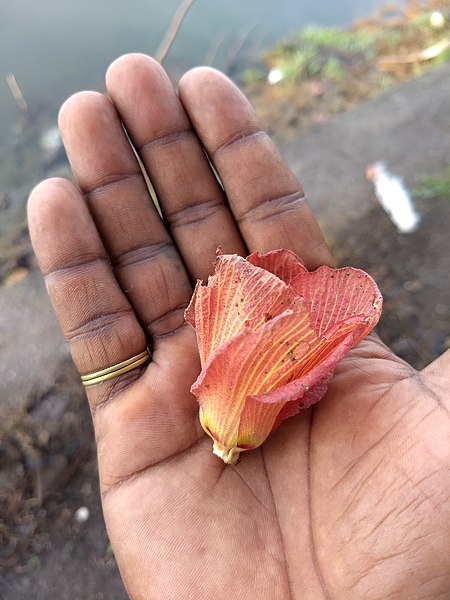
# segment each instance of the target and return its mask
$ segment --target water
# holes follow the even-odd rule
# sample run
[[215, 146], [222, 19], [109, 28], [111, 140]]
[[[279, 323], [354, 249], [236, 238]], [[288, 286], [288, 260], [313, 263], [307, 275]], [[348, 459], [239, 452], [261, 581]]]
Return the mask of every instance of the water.
[[[17, 109], [5, 82], [7, 72], [13, 72], [30, 104], [45, 106], [50, 113], [56, 113], [57, 108], [64, 99], [76, 90], [89, 88], [102, 89], [105, 68], [112, 60], [123, 53], [135, 51], [153, 54], [157, 48], [181, 0], [2, 0], [0, 6], [0, 145], [11, 139], [13, 126], [17, 119]], [[222, 41], [213, 64], [222, 69], [227, 61], [227, 53], [237, 38], [245, 36], [247, 42], [240, 55], [243, 60], [269, 46], [292, 30], [297, 30], [309, 24], [328, 25], [345, 25], [357, 18], [371, 13], [381, 4], [380, 0], [314, 0], [303, 2], [294, 0], [197, 0], [189, 12], [169, 55], [167, 65], [177, 74], [196, 64], [202, 64], [218, 42]]]

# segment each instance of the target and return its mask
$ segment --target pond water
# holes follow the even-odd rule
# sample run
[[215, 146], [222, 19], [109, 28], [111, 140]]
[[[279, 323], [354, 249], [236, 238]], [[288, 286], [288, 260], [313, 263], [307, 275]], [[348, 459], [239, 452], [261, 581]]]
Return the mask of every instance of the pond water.
[[[17, 109], [5, 81], [6, 73], [13, 72], [30, 104], [45, 107], [51, 115], [65, 98], [76, 90], [84, 88], [102, 89], [104, 69], [118, 55], [132, 51], [154, 54], [181, 0], [2, 0], [0, 4], [0, 144], [4, 144], [12, 135], [13, 124], [17, 119]], [[311, 0], [307, 2], [296, 0], [197, 0], [190, 10], [168, 57], [167, 65], [176, 75], [194, 65], [209, 62], [222, 69], [244, 38], [246, 42], [238, 54], [241, 61], [247, 60], [291, 31], [300, 29], [310, 24], [325, 25], [345, 25], [357, 18], [372, 13], [382, 0]]]

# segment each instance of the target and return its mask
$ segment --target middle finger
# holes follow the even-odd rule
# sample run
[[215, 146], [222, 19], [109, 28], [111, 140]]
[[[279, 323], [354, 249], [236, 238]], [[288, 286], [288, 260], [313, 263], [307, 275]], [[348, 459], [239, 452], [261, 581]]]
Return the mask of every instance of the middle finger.
[[332, 260], [319, 227], [304, 197], [301, 187], [267, 134], [261, 130], [256, 113], [241, 91], [224, 75], [210, 68], [197, 68], [187, 73], [179, 83], [180, 99], [208, 154], [220, 175], [232, 211], [249, 251], [266, 251], [282, 248], [291, 249], [302, 259], [308, 269], [314, 269], [323, 264], [331, 264]]
[[108, 92], [149, 175], [161, 205], [163, 215], [192, 279], [205, 279], [211, 272], [216, 250], [220, 247], [224, 253], [246, 254], [246, 249], [231, 213], [223, 191], [212, 170], [201, 145], [167, 75], [157, 62], [144, 55], [135, 54], [122, 57], [113, 63], [107, 73], [107, 84]]

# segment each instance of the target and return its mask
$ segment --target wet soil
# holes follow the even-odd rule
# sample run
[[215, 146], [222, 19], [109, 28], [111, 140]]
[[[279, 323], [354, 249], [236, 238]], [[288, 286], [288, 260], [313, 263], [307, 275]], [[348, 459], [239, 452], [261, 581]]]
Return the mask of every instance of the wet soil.
[[333, 244], [334, 254], [341, 265], [347, 264], [362, 268], [371, 274], [378, 283], [384, 298], [383, 314], [377, 329], [380, 336], [396, 353], [418, 369], [423, 368], [450, 346], [450, 244], [449, 240], [450, 222], [450, 200], [435, 200], [417, 204], [423, 220], [418, 230], [409, 234], [399, 234], [382, 209], [374, 202], [373, 207], [363, 219], [349, 222], [347, 230], [341, 241], [335, 240]]

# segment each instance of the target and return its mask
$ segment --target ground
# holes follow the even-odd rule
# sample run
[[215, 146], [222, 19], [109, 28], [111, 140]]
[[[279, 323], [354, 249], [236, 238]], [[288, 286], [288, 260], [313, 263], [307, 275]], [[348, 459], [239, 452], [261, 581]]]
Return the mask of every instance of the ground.
[[[410, 234], [398, 234], [382, 209], [375, 205], [365, 218], [350, 224], [344, 243], [333, 249], [340, 263], [359, 267], [370, 273], [379, 284], [384, 300], [383, 316], [377, 329], [380, 336], [397, 354], [419, 369], [423, 368], [450, 346], [450, 259], [448, 235], [450, 224], [450, 202], [446, 200], [436, 200], [430, 203], [419, 203], [419, 209], [422, 214], [422, 222], [418, 231]], [[372, 236], [375, 229], [377, 236]]]

